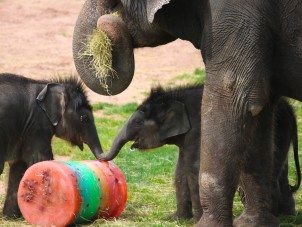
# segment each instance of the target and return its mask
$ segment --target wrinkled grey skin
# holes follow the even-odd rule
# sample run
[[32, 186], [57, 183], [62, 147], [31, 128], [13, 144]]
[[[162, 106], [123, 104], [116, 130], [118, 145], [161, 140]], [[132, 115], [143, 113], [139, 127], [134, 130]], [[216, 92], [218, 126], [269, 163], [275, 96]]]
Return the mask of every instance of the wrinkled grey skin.
[[[201, 143], [200, 196], [201, 203], [204, 212], [198, 226], [264, 226], [278, 226], [277, 220], [270, 211], [271, 198], [270, 189], [273, 149], [272, 144], [273, 110], [278, 96], [285, 96], [302, 101], [302, 2], [298, 0], [257, 0], [253, 1], [233, 0], [224, 1], [215, 0], [86, 0], [75, 27], [73, 45], [75, 65], [83, 81], [93, 90], [103, 95], [118, 94], [128, 87], [133, 77], [134, 67], [133, 48], [140, 47], [161, 45], [179, 38], [190, 41], [195, 47], [200, 49], [206, 66], [206, 77], [202, 108]], [[116, 77], [107, 80], [108, 90], [101, 87], [87, 58], [79, 59], [77, 54], [82, 51], [88, 36], [96, 26], [108, 34], [114, 45], [112, 64], [117, 73]], [[245, 183], [246, 207], [241, 216], [233, 223], [232, 207], [234, 194], [240, 181]], [[108, 14], [115, 11], [120, 13], [122, 20]], [[263, 178], [258, 178], [257, 175], [267, 175]], [[262, 163], [257, 161], [262, 156]]]
[[17, 194], [19, 183], [24, 173], [28, 167], [38, 162], [48, 160], [53, 160], [51, 141], [54, 135], [69, 142], [83, 150], [83, 143], [87, 144], [97, 159], [103, 153], [94, 122], [91, 107], [88, 102], [84, 91], [82, 82], [74, 78], [50, 81], [38, 81], [11, 74], [0, 74], [0, 144], [0, 175], [3, 171], [4, 164], [7, 160], [10, 167], [7, 194], [4, 205], [3, 214], [8, 217], [19, 217], [21, 214], [17, 202]]
[[[273, 174], [271, 178], [272, 180], [272, 185], [271, 192], [272, 200], [271, 208], [274, 215], [289, 215], [296, 216], [295, 202], [293, 197], [293, 193], [299, 189], [301, 182], [301, 173], [299, 160], [298, 147], [298, 134], [296, 118], [293, 109], [285, 99], [281, 98], [278, 101], [274, 111], [273, 140], [274, 138], [273, 147]], [[296, 180], [296, 185], [292, 186], [289, 184], [288, 173], [288, 153], [291, 143], [293, 148], [296, 172], [297, 177]], [[245, 205], [244, 182], [241, 182], [239, 189], [239, 193], [241, 200]]]
[[[202, 214], [202, 210], [199, 199], [199, 189], [198, 180], [200, 159], [199, 155], [200, 145], [200, 108], [202, 101], [203, 85], [198, 86], [182, 87], [164, 90], [160, 87], [152, 89], [149, 97], [140, 105], [120, 131], [114, 140], [110, 151], [102, 157], [108, 161], [116, 157], [126, 142], [134, 141], [132, 148], [136, 148], [143, 150], [159, 147], [166, 144], [173, 144], [179, 147], [179, 157], [175, 173], [175, 178], [177, 209], [173, 216], [176, 218], [189, 218], [194, 217], [197, 222]], [[298, 156], [297, 131], [296, 119], [293, 111], [291, 107], [284, 99], [280, 99], [277, 106], [274, 111], [274, 167], [272, 181], [272, 194], [273, 198], [272, 211], [275, 215], [295, 215], [296, 213], [293, 192], [297, 191], [300, 185], [301, 179], [300, 169]], [[294, 187], [289, 185], [288, 176], [288, 163], [287, 156], [291, 142], [293, 143], [294, 153], [297, 175], [297, 183]], [[240, 185], [239, 190], [243, 202], [245, 203], [244, 189], [244, 185]]]

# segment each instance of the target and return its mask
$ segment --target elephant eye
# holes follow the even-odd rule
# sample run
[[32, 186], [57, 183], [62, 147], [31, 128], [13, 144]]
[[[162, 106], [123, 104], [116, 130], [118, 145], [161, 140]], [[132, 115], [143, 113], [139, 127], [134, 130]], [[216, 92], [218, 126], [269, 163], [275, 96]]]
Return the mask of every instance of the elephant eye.
[[80, 121], [83, 123], [87, 123], [88, 121], [88, 116], [86, 115], [81, 115], [80, 117]]
[[134, 123], [136, 127], [138, 127], [142, 125], [143, 124], [143, 120], [139, 119], [135, 119]]

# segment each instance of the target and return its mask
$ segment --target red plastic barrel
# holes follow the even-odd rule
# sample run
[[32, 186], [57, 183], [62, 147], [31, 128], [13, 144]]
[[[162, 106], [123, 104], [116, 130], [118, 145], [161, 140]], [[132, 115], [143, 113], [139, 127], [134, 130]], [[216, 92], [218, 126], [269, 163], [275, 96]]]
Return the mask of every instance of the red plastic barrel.
[[25, 173], [20, 183], [18, 193], [18, 202], [21, 212], [26, 220], [31, 224], [42, 226], [55, 226], [57, 227], [80, 223], [87, 221], [91, 221], [97, 218], [107, 218], [118, 217], [124, 209], [127, 198], [127, 187], [125, 177], [119, 168], [113, 162], [97, 161], [61, 162], [55, 161], [44, 161], [32, 165]]

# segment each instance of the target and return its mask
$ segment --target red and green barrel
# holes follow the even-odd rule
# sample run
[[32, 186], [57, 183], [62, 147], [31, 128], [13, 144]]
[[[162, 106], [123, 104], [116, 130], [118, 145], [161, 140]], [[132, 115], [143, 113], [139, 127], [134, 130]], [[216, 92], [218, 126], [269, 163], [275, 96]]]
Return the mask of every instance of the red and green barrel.
[[71, 161], [67, 162], [53, 161], [46, 161], [37, 163], [28, 168], [23, 177], [20, 183], [18, 193], [18, 202], [21, 212], [26, 220], [31, 224], [42, 226], [53, 226], [60, 227], [92, 221], [98, 218], [116, 218], [123, 212], [127, 199], [127, 186], [125, 178], [119, 167], [112, 162], [86, 160], [88, 161]]

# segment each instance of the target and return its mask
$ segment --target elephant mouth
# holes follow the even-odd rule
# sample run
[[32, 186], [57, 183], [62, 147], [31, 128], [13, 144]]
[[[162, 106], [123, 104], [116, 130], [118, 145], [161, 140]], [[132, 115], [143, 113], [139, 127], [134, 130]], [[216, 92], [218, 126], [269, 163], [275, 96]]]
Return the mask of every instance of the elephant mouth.
[[133, 150], [138, 149], [140, 151], [146, 151], [152, 149], [152, 147], [148, 147], [143, 143], [138, 142], [140, 141], [136, 141], [131, 145], [130, 149]]
[[82, 152], [84, 148], [83, 146], [83, 143], [81, 143], [77, 145]]
[[84, 148], [83, 141], [81, 138], [79, 140], [75, 139], [76, 140], [71, 141], [71, 144], [74, 146], [78, 146], [81, 151], [83, 151]]
[[71, 142], [69, 143], [73, 146], [77, 146], [82, 152], [84, 148], [83, 143], [75, 142]]
[[137, 141], [135, 141], [131, 146], [130, 148], [131, 150], [140, 149], [139, 146], [139, 142]]
[[147, 150], [149, 149], [143, 146], [142, 145], [139, 141], [133, 141], [135, 142], [131, 145], [130, 149], [133, 150], [137, 149], [141, 151], [146, 150]]
[[78, 146], [81, 151], [83, 151], [84, 147], [82, 142], [79, 142], [75, 143], [71, 143], [75, 146]]

